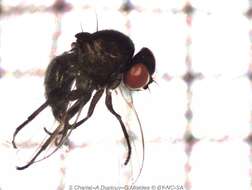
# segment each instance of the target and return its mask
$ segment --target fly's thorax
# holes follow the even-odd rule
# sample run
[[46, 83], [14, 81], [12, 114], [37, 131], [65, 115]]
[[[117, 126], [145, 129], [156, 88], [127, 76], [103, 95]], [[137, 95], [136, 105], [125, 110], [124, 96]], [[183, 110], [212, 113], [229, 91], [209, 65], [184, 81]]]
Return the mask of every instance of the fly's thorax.
[[77, 36], [77, 45], [76, 51], [78, 55], [78, 62], [77, 60], [79, 70], [93, 82], [94, 86], [99, 87], [108, 87], [113, 89], [120, 83], [122, 79], [121, 75], [131, 60], [134, 52], [134, 46], [130, 39], [126, 36], [121, 33], [114, 31], [102, 31], [94, 33], [90, 36], [82, 33]]
[[121, 52], [114, 53], [114, 51], [108, 51], [107, 48], [109, 48], [104, 45], [104, 42], [98, 40], [96, 41], [95, 41], [83, 44], [81, 48], [78, 49], [78, 62], [77, 60], [79, 71], [80, 69], [80, 75], [87, 77], [91, 80], [96, 84], [100, 86], [104, 86], [108, 83], [112, 83], [120, 77], [117, 76], [121, 74], [122, 67], [123, 69], [127, 64], [129, 58], [125, 58]]

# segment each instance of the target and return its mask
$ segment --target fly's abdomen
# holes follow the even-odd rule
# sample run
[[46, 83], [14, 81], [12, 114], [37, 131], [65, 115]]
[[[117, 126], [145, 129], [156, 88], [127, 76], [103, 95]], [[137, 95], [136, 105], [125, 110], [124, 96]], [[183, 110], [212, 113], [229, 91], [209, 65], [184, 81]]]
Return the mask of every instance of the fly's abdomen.
[[74, 68], [75, 60], [74, 62], [74, 57], [69, 54], [66, 53], [62, 55], [54, 58], [49, 65], [47, 69], [44, 83], [45, 85], [45, 94], [50, 106], [51, 106], [54, 116], [57, 120], [61, 120], [62, 114], [66, 111], [68, 103], [66, 96], [70, 93], [74, 80], [74, 70], [71, 68]]

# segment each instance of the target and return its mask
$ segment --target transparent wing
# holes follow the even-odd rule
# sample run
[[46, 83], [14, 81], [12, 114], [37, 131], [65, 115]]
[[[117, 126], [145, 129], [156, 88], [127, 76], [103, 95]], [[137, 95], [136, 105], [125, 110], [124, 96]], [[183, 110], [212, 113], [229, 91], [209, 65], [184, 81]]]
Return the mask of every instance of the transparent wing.
[[[131, 149], [130, 159], [127, 165], [123, 165], [125, 160], [121, 160], [122, 164], [121, 172], [122, 176], [125, 176], [122, 184], [131, 185], [135, 184], [141, 174], [144, 162], [144, 136], [142, 126], [136, 110], [133, 103], [132, 93], [129, 89], [125, 87], [123, 83], [115, 90], [115, 96], [118, 102], [119, 103], [114, 103], [116, 111], [121, 115], [123, 121], [127, 131], [130, 139]], [[128, 151], [125, 139], [123, 138], [121, 142], [124, 146], [124, 158], [126, 159], [128, 155]], [[116, 105], [120, 105], [120, 108], [117, 108]]]

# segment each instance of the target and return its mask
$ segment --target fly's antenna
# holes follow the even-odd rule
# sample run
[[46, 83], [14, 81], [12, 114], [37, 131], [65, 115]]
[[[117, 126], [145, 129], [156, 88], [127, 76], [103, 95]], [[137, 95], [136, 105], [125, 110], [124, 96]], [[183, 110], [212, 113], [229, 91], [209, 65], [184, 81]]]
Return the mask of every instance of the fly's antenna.
[[154, 82], [159, 88], [159, 83], [155, 80], [153, 78], [153, 81], [151, 82]]

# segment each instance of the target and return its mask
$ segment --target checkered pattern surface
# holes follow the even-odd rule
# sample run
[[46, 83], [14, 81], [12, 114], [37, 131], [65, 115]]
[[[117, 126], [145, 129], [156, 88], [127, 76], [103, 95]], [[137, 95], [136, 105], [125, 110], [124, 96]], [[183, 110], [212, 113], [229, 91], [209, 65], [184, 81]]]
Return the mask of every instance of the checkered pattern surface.
[[43, 126], [53, 126], [53, 118], [49, 108], [23, 130], [17, 138], [21, 142], [18, 150], [13, 149], [10, 142], [15, 128], [44, 101], [43, 75], [48, 64], [53, 57], [69, 50], [75, 34], [82, 31], [96, 32], [96, 15], [99, 29], [114, 29], [129, 35], [135, 44], [137, 51], [144, 46], [152, 50], [156, 58], [157, 68], [154, 77], [156, 84], [151, 85], [150, 90], [133, 94], [134, 102], [144, 130], [146, 151], [144, 168], [136, 185], [163, 185], [177, 190], [179, 185], [188, 190], [211, 190], [236, 189], [248, 190], [252, 188], [252, 132], [251, 128], [252, 122], [252, 94], [251, 90], [252, 72], [252, 2], [247, 0], [223, 1], [206, 0], [202, 1], [148, 0], [122, 1], [118, 0], [100, 1], [28, 0], [1, 0], [0, 5], [0, 116], [0, 190], [25, 189], [82, 189], [87, 185], [122, 185], [128, 181], [132, 172], [123, 170], [120, 165], [123, 161], [122, 138], [119, 124], [106, 110], [101, 102], [91, 120], [71, 135], [71, 146], [63, 147], [51, 157], [23, 171], [17, 171], [15, 167], [21, 154], [28, 160], [31, 154], [44, 136]]

